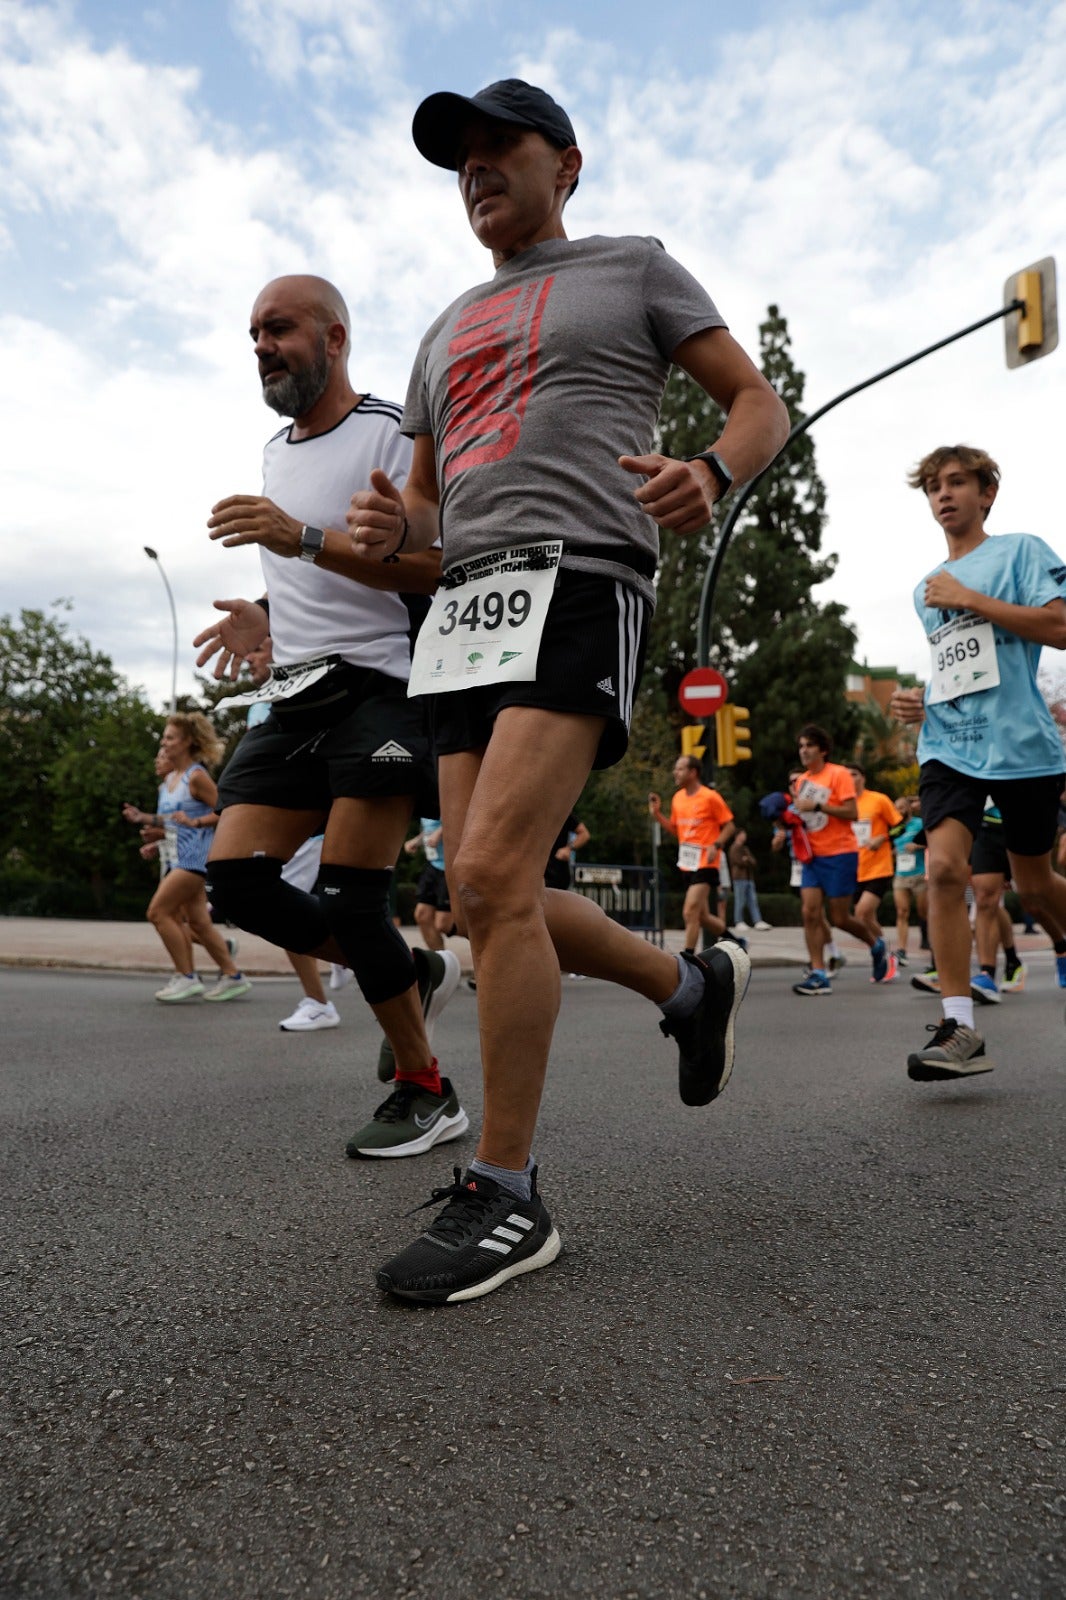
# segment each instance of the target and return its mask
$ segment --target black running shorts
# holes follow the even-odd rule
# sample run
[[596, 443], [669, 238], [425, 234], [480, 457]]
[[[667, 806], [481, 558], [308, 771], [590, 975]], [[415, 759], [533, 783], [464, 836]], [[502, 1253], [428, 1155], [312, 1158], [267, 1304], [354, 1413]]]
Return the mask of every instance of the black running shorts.
[[222, 773], [219, 784], [219, 808], [237, 804], [264, 805], [289, 810], [328, 811], [336, 798], [383, 798], [411, 794], [418, 815], [439, 816], [435, 771], [424, 721], [424, 700], [408, 698], [406, 683], [370, 669], [348, 669], [343, 696], [325, 708], [273, 707], [269, 718], [248, 731]]
[[1002, 832], [1006, 849], [1019, 856], [1041, 856], [1050, 851], [1056, 837], [1059, 800], [1066, 778], [1066, 774], [1014, 780], [990, 780], [962, 774], [935, 759], [922, 764], [920, 777], [921, 816], [927, 836], [948, 817], [958, 820], [976, 837], [980, 830], [987, 797], [991, 797], [1003, 817]]
[[635, 589], [610, 578], [560, 567], [546, 619], [534, 681], [489, 684], [428, 697], [434, 747], [438, 756], [487, 747], [497, 713], [506, 707], [520, 705], [561, 712], [608, 718], [593, 767], [600, 770], [619, 762], [627, 749], [633, 702], [643, 666], [651, 607]]
[[416, 899], [418, 903], [429, 905], [442, 912], [451, 910], [446, 876], [443, 870], [431, 864], [427, 863], [424, 867], [417, 884]]
[[718, 868], [705, 867], [692, 870], [678, 869], [682, 884], [685, 889], [698, 885], [707, 885], [714, 893], [711, 898], [716, 897], [720, 884], [720, 874]]

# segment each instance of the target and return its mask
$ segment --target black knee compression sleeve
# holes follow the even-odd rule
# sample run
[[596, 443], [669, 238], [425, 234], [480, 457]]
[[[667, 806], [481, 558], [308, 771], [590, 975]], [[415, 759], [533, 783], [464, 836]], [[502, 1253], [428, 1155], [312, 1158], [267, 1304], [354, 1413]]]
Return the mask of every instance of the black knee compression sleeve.
[[281, 878], [283, 863], [280, 858], [255, 856], [247, 858], [210, 861], [207, 870], [207, 893], [213, 905], [240, 928], [256, 934], [285, 949], [305, 954], [317, 951], [330, 939], [330, 929], [315, 896], [293, 887]]
[[407, 991], [415, 981], [415, 970], [411, 952], [389, 917], [388, 896], [392, 875], [390, 870], [363, 869], [323, 864], [315, 887], [324, 917], [335, 940], [341, 948], [368, 1004], [381, 1004]]

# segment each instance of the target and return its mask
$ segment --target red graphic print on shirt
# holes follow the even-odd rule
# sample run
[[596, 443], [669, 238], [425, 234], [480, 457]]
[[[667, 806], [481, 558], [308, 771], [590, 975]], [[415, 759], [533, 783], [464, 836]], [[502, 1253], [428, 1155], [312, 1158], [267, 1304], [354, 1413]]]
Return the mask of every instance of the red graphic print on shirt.
[[551, 275], [542, 282], [512, 289], [469, 305], [459, 317], [449, 347], [448, 416], [444, 439], [444, 475], [446, 482], [468, 468], [504, 459], [517, 444], [537, 367], [541, 322], [554, 279]]

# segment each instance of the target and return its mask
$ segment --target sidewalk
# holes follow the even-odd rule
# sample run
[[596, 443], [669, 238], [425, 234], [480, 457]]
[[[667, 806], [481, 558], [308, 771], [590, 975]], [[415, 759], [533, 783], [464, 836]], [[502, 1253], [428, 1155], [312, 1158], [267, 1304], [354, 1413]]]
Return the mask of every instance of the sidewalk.
[[[154, 930], [145, 922], [102, 922], [44, 918], [0, 917], [0, 965], [156, 973], [170, 973], [172, 967]], [[806, 967], [806, 952], [801, 928], [776, 928], [764, 933], [753, 932], [747, 935], [752, 964], [757, 967]], [[252, 977], [291, 976], [292, 970], [283, 951], [256, 936], [238, 932], [240, 968]], [[1043, 933], [1027, 936], [1018, 932], [1016, 942], [1020, 953], [1048, 949], [1048, 939]], [[453, 936], [447, 945], [458, 957], [465, 974], [473, 973], [468, 941]], [[850, 963], [866, 959], [865, 948], [845, 934], [837, 938]], [[666, 930], [666, 948], [679, 952], [683, 943], [681, 930]], [[400, 930], [410, 946], [422, 943], [414, 926]], [[918, 969], [921, 959], [913, 946], [915, 935], [912, 929], [911, 965]], [[201, 953], [199, 965], [205, 964]]]
[[[171, 966], [157, 935], [146, 922], [101, 922], [46, 918], [0, 917], [0, 965], [169, 974]], [[749, 949], [755, 966], [804, 966], [806, 961], [801, 932], [797, 927], [749, 934]], [[238, 960], [242, 970], [252, 977], [292, 976], [284, 951], [256, 936], [238, 931], [239, 947]], [[453, 936], [447, 945], [458, 957], [465, 973], [473, 972], [467, 940]], [[666, 947], [679, 952], [683, 942], [681, 930], [667, 930]], [[411, 946], [422, 943], [415, 927], [400, 930]]]

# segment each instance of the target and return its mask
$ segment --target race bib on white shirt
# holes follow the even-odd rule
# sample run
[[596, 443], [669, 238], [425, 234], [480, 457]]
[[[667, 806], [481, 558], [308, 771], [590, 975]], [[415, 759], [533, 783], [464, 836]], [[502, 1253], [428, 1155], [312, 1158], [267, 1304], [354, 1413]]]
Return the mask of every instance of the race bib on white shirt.
[[680, 870], [687, 871], [695, 871], [701, 867], [703, 850], [699, 844], [680, 844], [678, 851], [677, 863]]
[[926, 693], [926, 703], [932, 705], [973, 693], [985, 691], [999, 685], [1000, 676], [993, 625], [971, 612], [960, 614], [929, 636], [931, 659], [930, 683]]
[[449, 692], [483, 684], [535, 680], [541, 639], [563, 546], [561, 539], [496, 550], [452, 568], [443, 579], [420, 630], [413, 654], [408, 695]]
[[[830, 789], [826, 786], [817, 784], [808, 778], [804, 778], [795, 792], [795, 797], [812, 800], [823, 806], [830, 800]], [[808, 811], [801, 813], [804, 826], [809, 834], [821, 831], [827, 825], [829, 818], [823, 811], [817, 812]]]
[[261, 685], [242, 694], [227, 698], [224, 702], [225, 707], [248, 706], [266, 702], [271, 703], [293, 698], [318, 682], [342, 659], [339, 655], [333, 654], [288, 666], [272, 666], [270, 677]]

